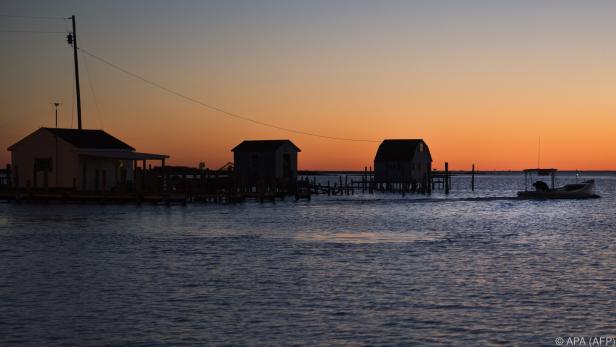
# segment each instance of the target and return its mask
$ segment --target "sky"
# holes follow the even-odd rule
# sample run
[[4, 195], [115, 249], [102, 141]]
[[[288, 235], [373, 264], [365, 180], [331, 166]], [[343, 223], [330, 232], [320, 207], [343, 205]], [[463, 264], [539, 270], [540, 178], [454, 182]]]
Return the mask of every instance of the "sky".
[[[585, 170], [616, 170], [616, 1], [294, 1], [115, 1], [55, 1], [3, 0], [0, 4], [0, 165], [11, 161], [7, 147], [42, 126], [54, 126], [54, 102], [59, 102], [60, 127], [76, 127], [72, 49], [65, 41], [71, 22], [61, 18], [76, 15], [78, 45], [94, 56], [200, 103], [196, 103], [141, 81], [81, 51], [79, 57], [84, 128], [103, 129], [142, 152], [170, 154], [169, 164], [217, 168], [233, 160], [231, 148], [246, 139], [290, 139], [301, 149], [298, 168], [309, 170], [360, 170], [371, 165], [380, 140], [394, 138], [423, 138], [430, 148], [436, 169], [448, 161], [451, 169], [510, 170], [536, 167], [540, 153], [540, 166]], [[322, 136], [370, 141], [350, 141], [322, 138], [284, 131], [235, 118], [199, 104], [203, 103], [259, 122]]]

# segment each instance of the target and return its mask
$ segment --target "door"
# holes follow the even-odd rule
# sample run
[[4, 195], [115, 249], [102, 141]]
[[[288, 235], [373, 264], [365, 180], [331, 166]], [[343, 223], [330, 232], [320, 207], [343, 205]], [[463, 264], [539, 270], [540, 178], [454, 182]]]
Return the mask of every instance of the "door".
[[283, 177], [286, 178], [291, 178], [292, 176], [291, 157], [292, 156], [288, 153], [284, 153], [286, 154], [283, 154]]

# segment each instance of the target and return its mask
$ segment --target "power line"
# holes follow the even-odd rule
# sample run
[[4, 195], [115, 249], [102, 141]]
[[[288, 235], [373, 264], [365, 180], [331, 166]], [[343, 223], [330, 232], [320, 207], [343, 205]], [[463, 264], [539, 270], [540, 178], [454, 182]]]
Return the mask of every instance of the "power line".
[[283, 127], [268, 123], [227, 111], [221, 108], [207, 104], [194, 98], [190, 97], [150, 80], [135, 73], [129, 71], [96, 55], [81, 47], [77, 48], [89, 56], [107, 65], [132, 77], [164, 91], [199, 105], [218, 112], [231, 117], [256, 124], [292, 133], [333, 140], [359, 142], [381, 142], [376, 140], [362, 139], [346, 138], [323, 135], [289, 128]]
[[104, 125], [102, 120], [102, 116], [94, 89], [93, 84], [94, 84], [92, 80], [89, 68], [88, 59], [84, 59], [84, 64], [87, 76], [88, 83], [94, 102], [96, 108], [96, 112], [99, 123], [99, 127], [104, 130]]
[[39, 16], [34, 16], [18, 15], [4, 14], [0, 14], [0, 17], [11, 18], [18, 18], [37, 19], [47, 19], [60, 20], [64, 20], [67, 18], [61, 17]]
[[[0, 17], [7, 18], [11, 18], [34, 19], [57, 20], [66, 20], [67, 18], [62, 17], [40, 16], [15, 15], [7, 14], [0, 14]], [[41, 34], [66, 34], [66, 31], [50, 31], [28, 30], [12, 30], [0, 30], [0, 33], [20, 33]]]
[[63, 32], [57, 31], [42, 31], [22, 30], [0, 30], [0, 32], [5, 33], [25, 33], [44, 34], [66, 34], [66, 32], [62, 31]]
[[71, 115], [70, 128], [73, 128], [73, 123], [75, 107], [75, 88], [74, 77], [73, 77], [71, 85], [72, 85], [72, 94], [71, 111]]

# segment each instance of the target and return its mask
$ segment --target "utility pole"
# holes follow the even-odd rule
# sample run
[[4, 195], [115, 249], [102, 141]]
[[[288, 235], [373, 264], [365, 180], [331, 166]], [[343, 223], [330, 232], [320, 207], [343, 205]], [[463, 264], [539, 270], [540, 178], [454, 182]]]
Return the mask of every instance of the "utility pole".
[[55, 128], [58, 128], [58, 106], [62, 105], [60, 104], [62, 103], [55, 102], [53, 103], [52, 103], [55, 107]]
[[73, 15], [69, 18], [72, 20], [72, 32], [67, 37], [68, 45], [72, 44], [74, 53], [75, 80], [76, 86], [77, 107], [78, 119], [78, 129], [81, 130], [82, 128], [81, 105], [80, 91], [79, 80], [79, 74], [77, 49], [77, 40], [75, 19], [75, 15]]

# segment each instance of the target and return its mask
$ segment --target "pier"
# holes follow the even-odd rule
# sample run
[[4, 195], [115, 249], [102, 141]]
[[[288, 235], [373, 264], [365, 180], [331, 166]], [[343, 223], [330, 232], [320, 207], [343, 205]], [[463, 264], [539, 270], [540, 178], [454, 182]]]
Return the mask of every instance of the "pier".
[[[0, 170], [0, 200], [23, 203], [36, 202], [99, 203], [147, 203], [171, 205], [183, 205], [189, 203], [239, 203], [244, 201], [273, 202], [287, 199], [296, 200], [309, 200], [312, 195], [336, 196], [362, 194], [430, 194], [431, 191], [422, 190], [420, 185], [406, 184], [389, 184], [377, 183], [374, 179], [374, 172], [366, 167], [363, 171], [328, 172], [300, 171], [297, 180], [290, 183], [273, 180], [264, 180], [252, 185], [241, 184], [231, 167], [221, 170], [213, 170], [185, 167], [166, 166], [135, 169], [132, 181], [114, 187], [109, 190], [102, 189], [89, 191], [83, 191], [73, 188], [33, 187], [29, 181], [24, 189], [11, 186], [11, 173], [10, 166]], [[431, 190], [440, 191], [451, 189], [452, 177], [463, 172], [432, 171], [430, 184]]]

